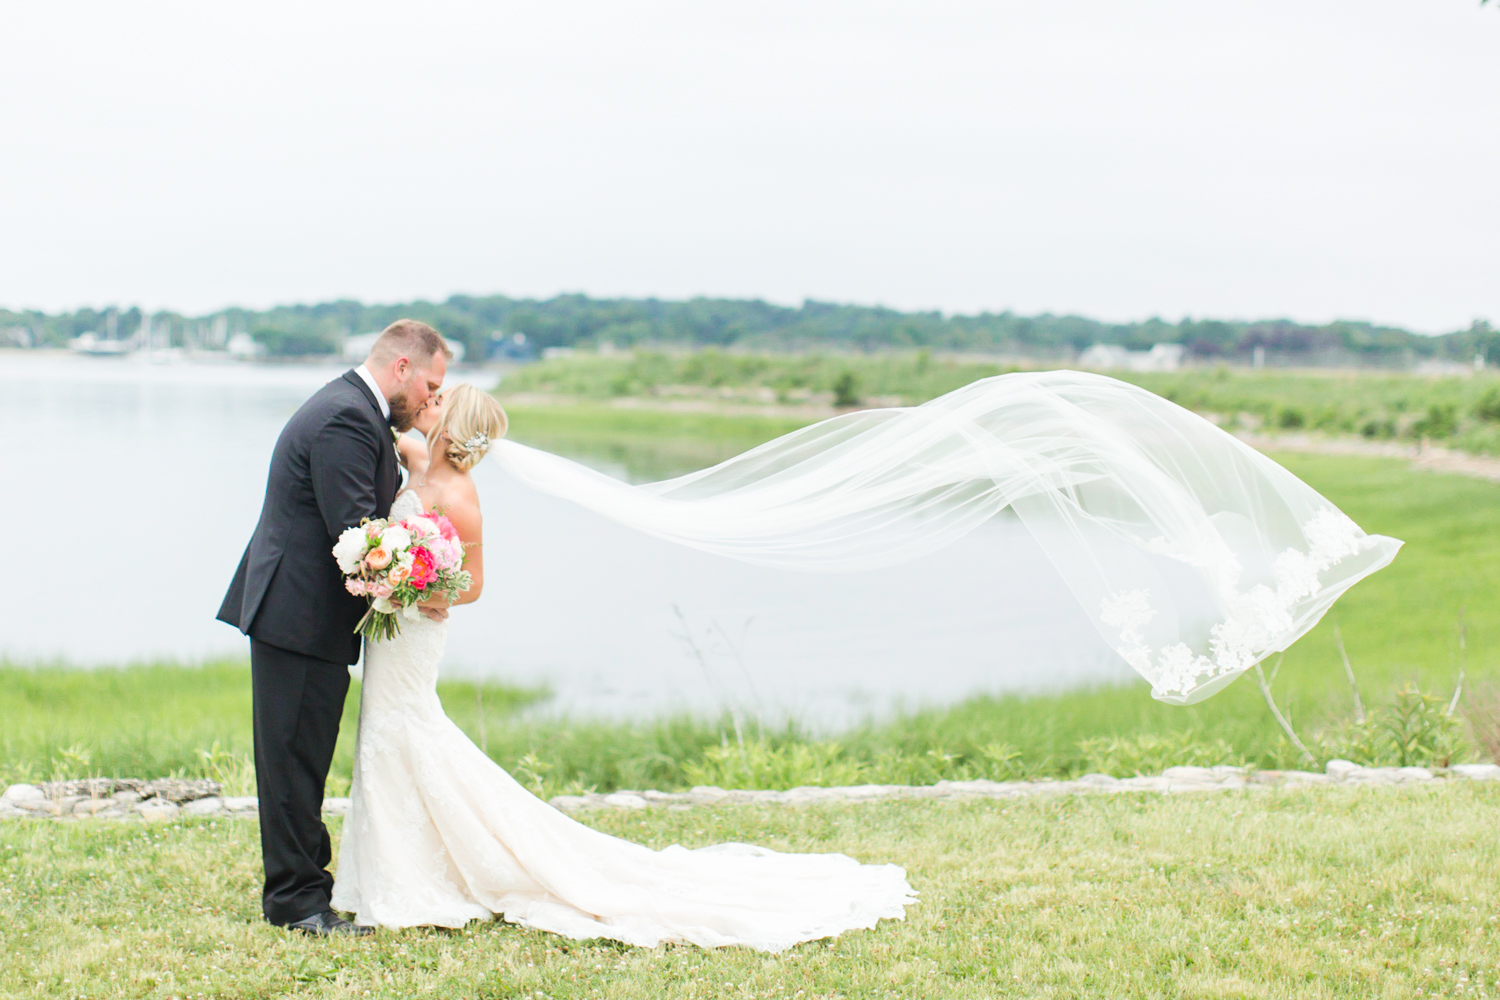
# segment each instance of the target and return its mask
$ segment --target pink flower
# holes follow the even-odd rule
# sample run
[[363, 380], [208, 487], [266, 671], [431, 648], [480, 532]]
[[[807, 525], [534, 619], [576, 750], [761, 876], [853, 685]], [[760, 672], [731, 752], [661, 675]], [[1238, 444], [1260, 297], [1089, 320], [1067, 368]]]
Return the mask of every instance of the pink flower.
[[355, 596], [364, 596], [366, 592], [366, 583], [356, 578], [350, 578], [345, 580], [345, 586], [349, 593]]
[[419, 590], [424, 589], [431, 583], [436, 580], [436, 568], [434, 559], [431, 553], [424, 547], [415, 547], [412, 551], [412, 565], [410, 573], [410, 579], [413, 586]]
[[459, 541], [459, 534], [449, 518], [443, 515], [430, 515], [429, 519], [435, 524], [443, 539], [455, 543]]
[[368, 586], [368, 593], [380, 599], [389, 599], [395, 590], [392, 586], [385, 584], [373, 584]]

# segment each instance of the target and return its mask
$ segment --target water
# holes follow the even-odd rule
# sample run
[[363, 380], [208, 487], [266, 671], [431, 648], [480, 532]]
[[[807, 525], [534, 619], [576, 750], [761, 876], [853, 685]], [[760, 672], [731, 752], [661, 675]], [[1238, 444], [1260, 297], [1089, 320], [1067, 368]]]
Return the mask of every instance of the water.
[[[680, 709], [737, 712], [747, 721], [795, 716], [816, 725], [835, 726], [894, 706], [948, 703], [973, 693], [1048, 689], [1127, 676], [1020, 524], [1002, 517], [944, 552], [896, 569], [857, 574], [811, 575], [749, 567], [643, 536], [563, 501], [532, 492], [487, 463], [475, 470], [486, 524], [486, 588], [481, 602], [454, 610], [444, 673], [545, 685], [556, 694], [548, 709], [576, 714], [638, 716]], [[0, 492], [0, 522], [8, 526], [9, 571], [0, 610], [0, 654], [20, 663], [59, 660], [89, 666], [168, 658], [187, 662], [246, 653], [245, 639], [213, 617], [259, 513], [269, 455], [282, 425], [308, 395], [343, 370], [342, 366], [265, 366], [57, 357], [5, 352], [0, 368], [16, 406], [0, 437], [6, 488]], [[630, 458], [604, 471], [630, 477]]]

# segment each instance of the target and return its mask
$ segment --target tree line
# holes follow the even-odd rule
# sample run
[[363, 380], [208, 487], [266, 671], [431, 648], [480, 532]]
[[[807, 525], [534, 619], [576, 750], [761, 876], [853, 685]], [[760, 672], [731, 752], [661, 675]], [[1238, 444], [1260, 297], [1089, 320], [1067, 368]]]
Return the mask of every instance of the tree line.
[[[1467, 362], [1477, 355], [1500, 365], [1500, 333], [1481, 320], [1464, 330], [1433, 337], [1394, 327], [1348, 320], [1313, 326], [1288, 320], [1149, 319], [1130, 323], [1107, 323], [1077, 315], [1022, 315], [1008, 311], [960, 315], [811, 301], [787, 307], [751, 299], [606, 299], [574, 294], [543, 299], [458, 295], [441, 302], [418, 301], [383, 305], [346, 300], [260, 310], [230, 309], [194, 316], [163, 312], [148, 318], [173, 345], [218, 347], [204, 339], [224, 332], [248, 334], [274, 357], [337, 353], [346, 336], [374, 331], [405, 315], [427, 321], [465, 346], [471, 358], [495, 355], [526, 356], [551, 347], [707, 346], [763, 351], [827, 350], [857, 352], [911, 349], [1066, 358], [1097, 342], [1142, 350], [1158, 343], [1179, 343], [1197, 359], [1248, 360], [1257, 350], [1316, 363], [1362, 363], [1397, 367], [1416, 359], [1441, 358]], [[61, 346], [86, 332], [130, 337], [146, 318], [137, 307], [54, 313], [0, 310], [0, 334], [39, 346]]]

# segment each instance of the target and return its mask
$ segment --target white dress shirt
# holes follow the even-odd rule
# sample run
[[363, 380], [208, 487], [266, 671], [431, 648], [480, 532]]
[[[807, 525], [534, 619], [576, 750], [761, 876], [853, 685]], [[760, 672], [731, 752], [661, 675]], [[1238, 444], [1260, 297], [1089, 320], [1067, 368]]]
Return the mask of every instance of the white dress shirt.
[[389, 420], [391, 413], [389, 404], [382, 390], [367, 367], [362, 364], [355, 369], [355, 373], [360, 376], [369, 387], [374, 395], [384, 418]]

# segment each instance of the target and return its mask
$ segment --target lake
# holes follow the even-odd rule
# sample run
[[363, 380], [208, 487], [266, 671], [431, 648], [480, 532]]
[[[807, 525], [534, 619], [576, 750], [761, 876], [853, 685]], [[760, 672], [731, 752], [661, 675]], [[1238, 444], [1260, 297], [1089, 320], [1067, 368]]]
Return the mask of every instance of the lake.
[[[481, 602], [454, 610], [444, 674], [545, 685], [555, 694], [546, 710], [581, 715], [640, 716], [672, 711], [733, 712], [770, 721], [792, 715], [818, 727], [834, 727], [900, 706], [949, 703], [975, 693], [1043, 690], [1133, 676], [1099, 637], [1019, 522], [1001, 517], [946, 550], [899, 568], [856, 574], [805, 574], [746, 566], [651, 538], [516, 483], [489, 462], [474, 472], [485, 511], [487, 582]], [[246, 639], [213, 617], [259, 514], [270, 453], [283, 423], [308, 396], [345, 366], [224, 364], [87, 358], [0, 351], [0, 369], [17, 405], [0, 433], [7, 487], [0, 495], [10, 548], [8, 583], [0, 607], [0, 654], [17, 663], [63, 661], [82, 666], [246, 655]], [[639, 477], [630, 457], [601, 462], [585, 447], [581, 459], [621, 478]], [[454, 376], [492, 387], [497, 374], [478, 370]], [[661, 451], [654, 448], [648, 467], [660, 475]], [[511, 435], [526, 442], [525, 420], [517, 420]]]

